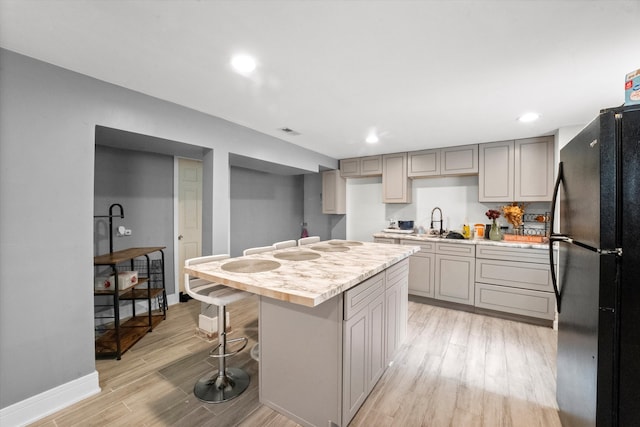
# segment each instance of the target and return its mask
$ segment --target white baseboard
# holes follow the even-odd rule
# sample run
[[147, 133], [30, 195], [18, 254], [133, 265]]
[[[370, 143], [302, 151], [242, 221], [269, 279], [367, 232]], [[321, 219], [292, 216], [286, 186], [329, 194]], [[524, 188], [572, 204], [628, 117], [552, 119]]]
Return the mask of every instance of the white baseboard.
[[[100, 392], [98, 372], [94, 371], [93, 373], [61, 385], [4, 408], [0, 409], [0, 426], [23, 426], [36, 421], [58, 411]], [[167, 302], [169, 306], [179, 303], [179, 294], [167, 294]], [[141, 305], [138, 309], [137, 313], [146, 312], [146, 306]]]
[[36, 421], [71, 405], [77, 402], [100, 392], [98, 376], [98, 372], [94, 371], [93, 373], [61, 385], [7, 407], [0, 409], [0, 426], [23, 426]]
[[167, 297], [167, 302], [169, 306], [176, 304], [180, 302], [179, 297], [179, 293], [175, 293], [173, 294], [168, 294]]

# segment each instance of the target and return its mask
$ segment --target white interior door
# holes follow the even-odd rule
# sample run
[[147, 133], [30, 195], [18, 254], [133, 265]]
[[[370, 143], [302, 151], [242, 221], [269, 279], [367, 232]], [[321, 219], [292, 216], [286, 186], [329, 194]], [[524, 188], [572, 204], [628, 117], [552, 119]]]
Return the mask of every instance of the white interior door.
[[201, 256], [202, 238], [202, 162], [194, 160], [180, 158], [178, 162], [178, 226], [179, 278], [179, 291], [184, 293], [184, 275], [183, 268], [185, 259]]

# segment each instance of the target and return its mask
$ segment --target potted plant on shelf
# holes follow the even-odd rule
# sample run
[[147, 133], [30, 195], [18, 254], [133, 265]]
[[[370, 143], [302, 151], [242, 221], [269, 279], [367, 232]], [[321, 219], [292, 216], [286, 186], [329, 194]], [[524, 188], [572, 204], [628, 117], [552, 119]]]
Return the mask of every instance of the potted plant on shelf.
[[485, 214], [488, 218], [492, 220], [491, 228], [489, 232], [489, 238], [492, 240], [498, 240], [498, 241], [502, 239], [502, 235], [499, 227], [497, 223], [497, 218], [499, 218], [501, 214], [500, 210], [489, 209]]

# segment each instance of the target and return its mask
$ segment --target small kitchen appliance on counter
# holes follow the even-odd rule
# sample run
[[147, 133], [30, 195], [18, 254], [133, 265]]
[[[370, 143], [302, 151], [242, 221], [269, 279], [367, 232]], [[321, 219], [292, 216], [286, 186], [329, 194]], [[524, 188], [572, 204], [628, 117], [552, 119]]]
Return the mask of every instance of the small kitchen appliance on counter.
[[414, 233], [414, 221], [402, 220], [397, 221], [391, 220], [388, 228], [383, 229], [382, 231], [388, 233], [394, 233], [409, 234]]
[[412, 219], [411, 221], [405, 220], [400, 220], [399, 219], [398, 224], [399, 229], [404, 230], [413, 230], [414, 228], [414, 222]]

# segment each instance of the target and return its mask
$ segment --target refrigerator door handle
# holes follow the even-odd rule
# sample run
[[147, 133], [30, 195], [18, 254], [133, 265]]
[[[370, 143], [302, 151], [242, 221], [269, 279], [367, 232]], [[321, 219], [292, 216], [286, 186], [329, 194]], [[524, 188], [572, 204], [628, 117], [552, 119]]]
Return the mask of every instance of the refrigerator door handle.
[[563, 180], [563, 162], [560, 162], [556, 181], [554, 187], [550, 215], [550, 236], [548, 244], [549, 252], [550, 271], [551, 273], [552, 283], [556, 299], [558, 313], [561, 313], [561, 295], [558, 287], [554, 256], [553, 247], [555, 241], [573, 241], [567, 236], [554, 234], [554, 220], [558, 193], [560, 185]]
[[616, 248], [612, 249], [598, 249], [597, 252], [603, 255], [615, 255], [619, 257], [622, 257], [623, 252], [622, 248]]

